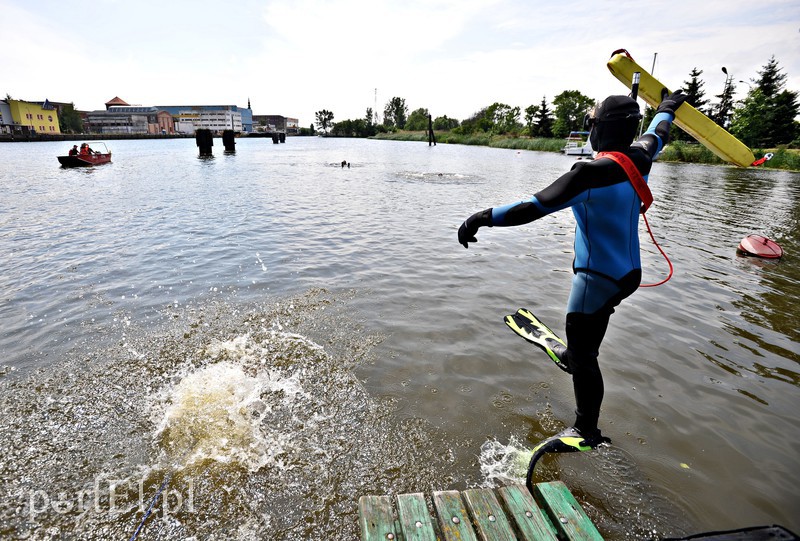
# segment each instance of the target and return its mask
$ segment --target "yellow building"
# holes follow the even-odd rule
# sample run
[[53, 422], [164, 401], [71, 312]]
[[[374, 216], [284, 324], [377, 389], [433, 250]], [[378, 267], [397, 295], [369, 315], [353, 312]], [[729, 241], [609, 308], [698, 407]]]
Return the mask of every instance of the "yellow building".
[[60, 126], [56, 109], [46, 100], [43, 102], [30, 102], [10, 99], [5, 101], [7, 101], [12, 117], [13, 123], [18, 126], [27, 126], [32, 130], [39, 134], [49, 135], [60, 134]]

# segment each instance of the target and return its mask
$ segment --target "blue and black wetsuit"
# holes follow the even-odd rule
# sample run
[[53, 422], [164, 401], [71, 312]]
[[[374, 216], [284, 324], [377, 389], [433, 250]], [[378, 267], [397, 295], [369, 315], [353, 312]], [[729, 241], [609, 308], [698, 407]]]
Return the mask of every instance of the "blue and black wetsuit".
[[[573, 278], [566, 319], [567, 349], [559, 354], [572, 372], [576, 403], [576, 428], [585, 436], [599, 434], [598, 419], [604, 392], [603, 381], [597, 359], [610, 317], [617, 305], [639, 287], [641, 276], [640, 250], [638, 228], [641, 201], [623, 168], [611, 159], [600, 159], [590, 162], [579, 162], [568, 172], [530, 199], [484, 211], [484, 225], [505, 227], [525, 224], [557, 211], [571, 207], [577, 223], [574, 247]], [[657, 113], [646, 133], [628, 147], [603, 149], [622, 152], [629, 157], [646, 180], [654, 160], [667, 140], [674, 114], [670, 111]]]

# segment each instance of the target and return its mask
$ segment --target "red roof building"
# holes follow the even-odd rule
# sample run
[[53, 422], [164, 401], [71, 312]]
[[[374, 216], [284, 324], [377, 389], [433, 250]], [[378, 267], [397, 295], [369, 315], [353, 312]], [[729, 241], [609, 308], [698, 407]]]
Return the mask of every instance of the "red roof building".
[[108, 111], [109, 107], [116, 106], [128, 106], [130, 105], [120, 98], [115, 96], [114, 98], [113, 98], [109, 101], [105, 103], [106, 109]]

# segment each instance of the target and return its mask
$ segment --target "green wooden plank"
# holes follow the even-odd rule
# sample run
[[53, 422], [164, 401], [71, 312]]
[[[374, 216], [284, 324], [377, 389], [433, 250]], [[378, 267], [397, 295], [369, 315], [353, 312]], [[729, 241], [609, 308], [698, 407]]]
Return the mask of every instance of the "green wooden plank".
[[362, 536], [362, 541], [386, 541], [389, 539], [397, 539], [397, 532], [393, 515], [392, 510], [391, 500], [389, 496], [362, 496], [359, 500], [359, 518]]
[[526, 541], [557, 541], [557, 531], [546, 515], [537, 505], [533, 497], [526, 487], [522, 485], [512, 485], [501, 488], [497, 491], [509, 517], [515, 523], [519, 539]]
[[477, 541], [476, 535], [472, 527], [467, 510], [462, 500], [458, 491], [439, 491], [433, 493], [433, 503], [436, 511], [440, 531], [445, 541]]
[[484, 541], [516, 541], [517, 537], [497, 498], [491, 489], [471, 489], [463, 492], [463, 496], [474, 522], [480, 539]]
[[406, 541], [437, 541], [435, 532], [428, 508], [425, 499], [424, 494], [420, 493], [404, 494], [397, 496], [397, 504], [400, 526]]
[[564, 483], [559, 481], [535, 484], [535, 499], [546, 512], [562, 536], [571, 541], [602, 541], [601, 535]]

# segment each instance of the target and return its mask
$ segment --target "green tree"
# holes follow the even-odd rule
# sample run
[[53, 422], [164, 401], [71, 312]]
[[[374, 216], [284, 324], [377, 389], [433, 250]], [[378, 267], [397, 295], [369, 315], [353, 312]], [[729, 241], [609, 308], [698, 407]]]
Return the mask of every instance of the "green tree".
[[[703, 72], [695, 67], [689, 74], [690, 80], [684, 82], [680, 90], [688, 96], [686, 102], [705, 114], [711, 113], [707, 108], [708, 100], [704, 99], [705, 93], [703, 89], [704, 84], [700, 77]], [[670, 131], [670, 140], [692, 141], [692, 137], [677, 126], [673, 125]]]
[[370, 129], [371, 125], [367, 125], [365, 119], [361, 118], [353, 120], [349, 119], [334, 124], [331, 130], [331, 135], [345, 137], [367, 137], [370, 133]]
[[58, 112], [58, 117], [60, 128], [62, 133], [83, 133], [84, 129], [82, 119], [79, 114], [75, 109], [73, 103], [70, 103], [61, 107]]
[[780, 73], [781, 69], [778, 65], [777, 61], [773, 55], [764, 67], [762, 71], [756, 72], [761, 76], [755, 81], [757, 86], [767, 99], [771, 99], [778, 95], [783, 89], [785, 84], [786, 74]]
[[553, 129], [554, 119], [552, 113], [547, 104], [546, 98], [543, 96], [536, 118], [537, 133], [534, 135], [538, 137], [549, 138], [553, 136]]
[[316, 124], [323, 132], [327, 134], [329, 127], [332, 127], [332, 122], [335, 115], [330, 111], [324, 109], [315, 113], [316, 119]]
[[726, 129], [730, 126], [731, 118], [734, 106], [734, 98], [735, 86], [733, 83], [732, 77], [726, 77], [726, 82], [722, 93], [716, 96], [718, 103], [711, 117], [718, 125]]
[[428, 129], [428, 119], [429, 113], [427, 108], [419, 108], [411, 113], [408, 118], [405, 127], [405, 129], [413, 131], [422, 131]]
[[484, 132], [498, 134], [517, 133], [523, 126], [519, 123], [520, 107], [512, 107], [506, 104], [495, 102], [495, 103], [482, 109], [463, 121], [456, 131], [457, 133], [468, 134], [478, 132]]
[[707, 113], [707, 108], [708, 100], [704, 99], [705, 95], [705, 91], [703, 89], [704, 83], [700, 78], [703, 72], [704, 71], [693, 68], [689, 75], [690, 77], [690, 81], [684, 81], [683, 85], [681, 89], [687, 96], [687, 102], [695, 108], [702, 112]]
[[525, 129], [528, 135], [535, 137], [538, 128], [536, 125], [536, 119], [538, 115], [540, 107], [536, 105], [529, 105], [525, 110], [524, 121], [525, 119]]
[[489, 107], [487, 112], [490, 116], [492, 126], [490, 131], [497, 134], [509, 134], [518, 133], [522, 127], [519, 121], [520, 113], [520, 106], [512, 107], [506, 104], [496, 102]]
[[366, 110], [366, 113], [364, 118], [367, 125], [373, 125], [374, 123], [374, 113], [372, 108], [368, 107]]
[[559, 137], [567, 137], [571, 131], [581, 131], [584, 117], [595, 104], [595, 101], [576, 90], [569, 90], [563, 92], [555, 97], [553, 101], [555, 108], [554, 114], [555, 118], [552, 131], [554, 136]]
[[770, 134], [774, 145], [795, 144], [800, 138], [800, 124], [796, 119], [800, 111], [800, 106], [798, 103], [798, 93], [794, 91], [784, 90], [777, 95], [772, 105], [770, 118], [772, 119], [770, 127]]
[[543, 97], [540, 105], [530, 105], [525, 110], [525, 129], [528, 134], [533, 137], [552, 137], [552, 133], [553, 119], [552, 114], [547, 104], [546, 97]]
[[405, 127], [408, 113], [408, 107], [406, 106], [405, 99], [398, 97], [393, 97], [386, 105], [384, 111], [384, 125], [388, 127], [395, 127], [402, 130]]
[[759, 78], [755, 80], [741, 106], [735, 110], [731, 124], [731, 131], [747, 145], [768, 148], [783, 144], [789, 144], [799, 136], [798, 124], [795, 119], [800, 111], [797, 92], [785, 90], [786, 74], [782, 73], [777, 61], [773, 55], [759, 74]]
[[769, 109], [769, 102], [758, 87], [750, 90], [742, 105], [733, 114], [730, 127], [730, 131], [745, 144], [751, 147], [763, 145], [767, 147], [772, 145], [767, 141]]
[[454, 130], [454, 132], [467, 135], [477, 132], [488, 132], [493, 128], [492, 114], [489, 110], [489, 107], [485, 107], [480, 110], [461, 122], [460, 126]]
[[434, 130], [447, 131], [451, 130], [459, 126], [459, 121], [456, 119], [452, 119], [445, 116], [438, 117], [433, 120], [433, 126]]

